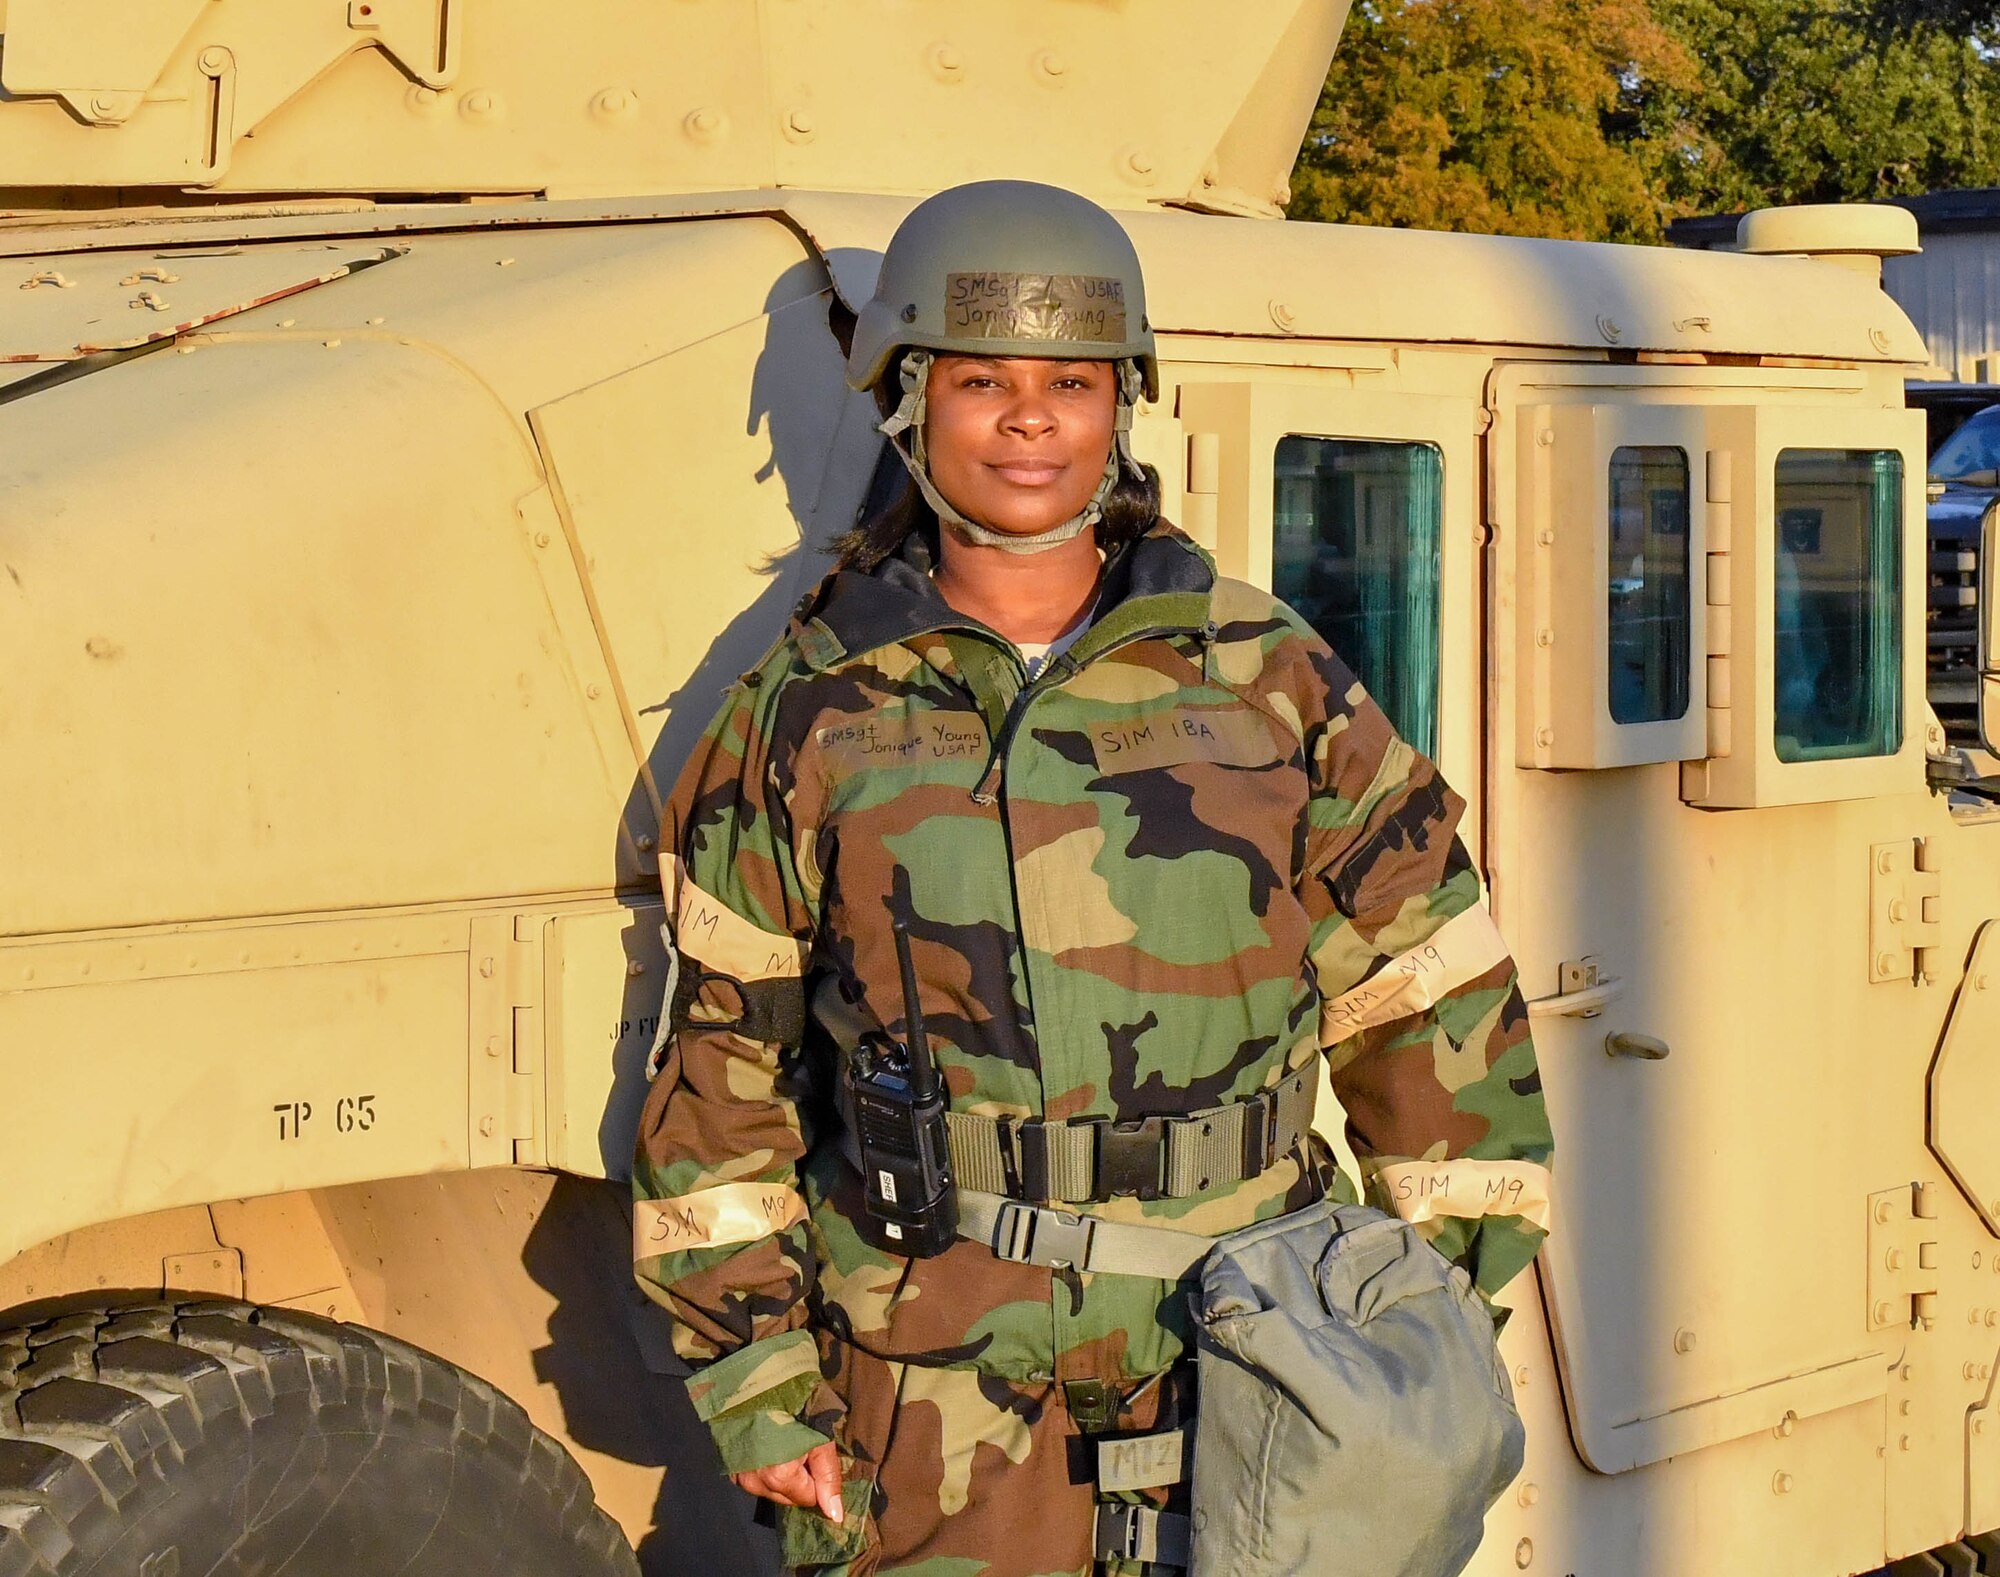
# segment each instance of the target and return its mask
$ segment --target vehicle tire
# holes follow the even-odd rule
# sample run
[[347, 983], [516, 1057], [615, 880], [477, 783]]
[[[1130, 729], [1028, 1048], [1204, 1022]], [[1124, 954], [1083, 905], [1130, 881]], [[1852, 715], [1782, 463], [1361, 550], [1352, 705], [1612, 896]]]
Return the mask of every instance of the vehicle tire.
[[281, 1309], [205, 1300], [98, 1309], [0, 1333], [0, 1577], [463, 1577], [637, 1577], [636, 1560], [616, 1525], [595, 1506], [589, 1483], [571, 1456], [497, 1389], [433, 1356], [375, 1331]]

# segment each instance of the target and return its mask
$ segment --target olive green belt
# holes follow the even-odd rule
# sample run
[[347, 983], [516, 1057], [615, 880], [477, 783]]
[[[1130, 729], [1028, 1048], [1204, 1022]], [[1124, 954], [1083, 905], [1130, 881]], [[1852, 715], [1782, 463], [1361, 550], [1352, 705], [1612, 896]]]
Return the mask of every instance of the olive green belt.
[[1034, 1202], [1091, 1204], [1116, 1197], [1185, 1198], [1257, 1177], [1295, 1149], [1310, 1129], [1318, 1089], [1317, 1071], [1310, 1064], [1252, 1098], [1178, 1117], [1043, 1119], [994, 1118], [957, 1112], [946, 1113], [951, 1167], [958, 1189]]

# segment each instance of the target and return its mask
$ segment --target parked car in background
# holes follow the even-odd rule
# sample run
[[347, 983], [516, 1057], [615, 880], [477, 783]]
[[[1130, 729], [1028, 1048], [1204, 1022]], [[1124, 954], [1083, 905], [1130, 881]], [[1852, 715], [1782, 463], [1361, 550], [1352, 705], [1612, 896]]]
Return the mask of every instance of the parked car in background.
[[1977, 745], [1977, 568], [1982, 518], [2000, 495], [2000, 403], [1990, 403], [1962, 422], [1932, 452], [1929, 462], [1928, 543], [1927, 684], [1930, 700], [1953, 745]]
[[2000, 402], [2000, 384], [1982, 383], [1939, 382], [1926, 379], [1911, 379], [1906, 382], [1906, 403], [1909, 408], [1924, 411], [1926, 418], [1926, 450], [1934, 453], [1964, 424], [1975, 414]]

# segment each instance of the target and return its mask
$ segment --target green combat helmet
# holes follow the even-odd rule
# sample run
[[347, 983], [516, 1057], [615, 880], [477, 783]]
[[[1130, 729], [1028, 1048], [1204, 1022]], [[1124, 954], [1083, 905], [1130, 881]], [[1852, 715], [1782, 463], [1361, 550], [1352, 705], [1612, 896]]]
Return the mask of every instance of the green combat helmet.
[[[896, 367], [903, 397], [881, 427], [936, 513], [979, 544], [1035, 553], [1071, 539], [1096, 523], [1122, 471], [1140, 479], [1145, 474], [1131, 451], [1130, 432], [1135, 405], [1158, 397], [1158, 367], [1138, 257], [1125, 231], [1108, 212], [1074, 192], [1031, 182], [992, 180], [953, 187], [922, 202], [903, 220], [887, 247], [873, 297], [859, 315], [848, 363], [848, 381], [856, 390], [873, 388]], [[1103, 480], [1081, 514], [1031, 538], [1010, 537], [969, 522], [942, 497], [929, 477], [923, 430], [927, 382], [935, 351], [971, 355], [1113, 360], [1118, 364], [1116, 437]]]

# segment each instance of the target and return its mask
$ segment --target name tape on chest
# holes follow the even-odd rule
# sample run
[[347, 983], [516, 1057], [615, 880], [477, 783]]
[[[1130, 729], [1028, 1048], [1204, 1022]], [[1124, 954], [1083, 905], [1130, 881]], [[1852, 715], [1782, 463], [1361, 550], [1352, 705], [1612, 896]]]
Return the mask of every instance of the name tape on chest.
[[634, 1202], [633, 1251], [634, 1262], [663, 1254], [751, 1242], [779, 1232], [806, 1220], [805, 1199], [792, 1187], [775, 1183], [742, 1182], [726, 1184], [673, 1199]]
[[1394, 1021], [1427, 1008], [1452, 991], [1491, 971], [1510, 957], [1507, 946], [1483, 905], [1476, 905], [1447, 921], [1431, 937], [1385, 964], [1364, 982], [1321, 1006], [1321, 1043], [1329, 1047], [1363, 1030]]
[[1385, 1165], [1374, 1173], [1374, 1183], [1390, 1207], [1405, 1221], [1416, 1223], [1439, 1217], [1470, 1219], [1496, 1215], [1518, 1215], [1547, 1232], [1551, 1222], [1550, 1172], [1539, 1164], [1523, 1161], [1462, 1158], [1435, 1162], [1417, 1161]]
[[1282, 757], [1270, 726], [1247, 712], [1177, 708], [1093, 726], [1088, 734], [1096, 766], [1103, 773], [1142, 771], [1196, 762], [1238, 767], [1270, 766]]
[[858, 768], [912, 766], [957, 760], [984, 762], [988, 754], [988, 733], [983, 719], [976, 713], [946, 712], [897, 717], [864, 716], [814, 729], [813, 740], [828, 767], [840, 773]]
[[670, 890], [678, 890], [673, 942], [677, 952], [702, 964], [708, 971], [744, 981], [801, 977], [805, 952], [793, 936], [762, 930], [693, 882], [678, 861], [670, 861], [665, 876]]

